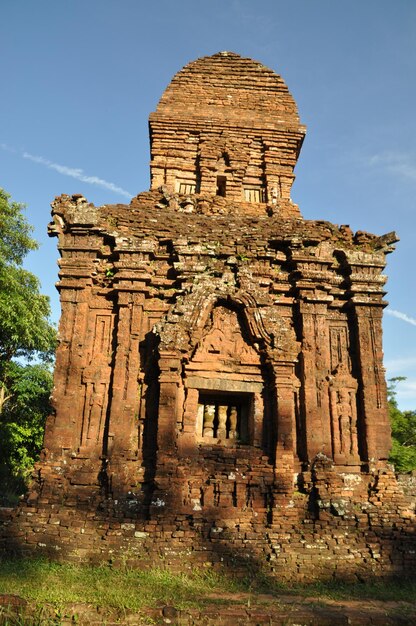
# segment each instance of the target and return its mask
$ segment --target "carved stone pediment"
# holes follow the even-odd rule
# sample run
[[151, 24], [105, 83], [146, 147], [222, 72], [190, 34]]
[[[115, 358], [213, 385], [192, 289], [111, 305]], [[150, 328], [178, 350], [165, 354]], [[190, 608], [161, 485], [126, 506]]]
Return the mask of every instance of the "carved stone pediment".
[[210, 329], [202, 340], [195, 353], [193, 361], [202, 363], [209, 362], [221, 362], [236, 366], [244, 364], [259, 364], [259, 356], [255, 349], [246, 341], [242, 334], [242, 330], [236, 312], [223, 306], [217, 306], [212, 310], [210, 324]]

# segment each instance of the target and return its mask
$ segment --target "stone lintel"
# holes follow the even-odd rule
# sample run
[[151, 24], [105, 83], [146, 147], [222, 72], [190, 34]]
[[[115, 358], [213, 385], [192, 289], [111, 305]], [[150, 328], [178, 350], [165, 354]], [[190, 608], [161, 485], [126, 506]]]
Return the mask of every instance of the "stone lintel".
[[191, 376], [186, 379], [186, 386], [192, 389], [209, 390], [243, 393], [261, 393], [263, 387], [263, 383], [249, 382], [229, 379], [209, 378]]

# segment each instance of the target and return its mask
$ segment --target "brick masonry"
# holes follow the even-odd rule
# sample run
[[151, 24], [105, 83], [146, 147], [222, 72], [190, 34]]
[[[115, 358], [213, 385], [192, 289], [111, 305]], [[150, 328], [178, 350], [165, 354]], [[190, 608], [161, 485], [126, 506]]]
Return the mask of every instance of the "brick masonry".
[[126, 562], [142, 568], [160, 561], [176, 568], [227, 566], [241, 572], [262, 570], [289, 580], [398, 574], [415, 568], [415, 503], [408, 488], [405, 493], [387, 462], [391, 442], [382, 356], [382, 321], [385, 256], [394, 249], [395, 233], [378, 236], [325, 222], [304, 220], [290, 196], [294, 168], [305, 136], [294, 101], [282, 79], [260, 63], [226, 52], [192, 62], [175, 76], [150, 119], [151, 188], [125, 205], [92, 206], [82, 195], [60, 196], [53, 201], [50, 234], [57, 237], [61, 256], [58, 288], [62, 307], [53, 396], [54, 413], [48, 418], [43, 449], [27, 499], [10, 515], [4, 515], [2, 540], [6, 549], [29, 553], [46, 553], [65, 560]]

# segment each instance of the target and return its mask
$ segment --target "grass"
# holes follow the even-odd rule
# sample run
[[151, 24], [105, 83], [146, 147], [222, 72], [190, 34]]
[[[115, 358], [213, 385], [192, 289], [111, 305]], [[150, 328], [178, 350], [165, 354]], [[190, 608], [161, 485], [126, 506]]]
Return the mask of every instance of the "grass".
[[60, 564], [45, 560], [17, 559], [3, 561], [0, 565], [0, 594], [15, 594], [39, 605], [50, 603], [55, 606], [79, 602], [124, 609], [139, 610], [144, 607], [151, 607], [163, 604], [172, 604], [181, 609], [199, 602], [207, 594], [215, 592], [233, 593], [242, 589], [233, 580], [212, 572], [185, 574], [174, 573], [162, 568], [154, 568], [148, 571], [142, 571], [130, 569], [115, 569], [108, 566], [95, 567]]
[[[416, 602], [416, 580], [371, 581], [364, 583], [345, 583], [338, 581], [305, 585], [284, 585], [267, 577], [253, 574], [242, 580], [209, 570], [200, 572], [196, 570], [188, 574], [173, 573], [167, 569], [155, 568], [148, 571], [142, 571], [124, 568], [117, 569], [106, 566], [97, 567], [60, 564], [46, 560], [24, 559], [14, 559], [0, 562], [0, 594], [16, 594], [39, 607], [38, 614], [46, 604], [55, 610], [56, 618], [33, 618], [33, 622], [20, 622], [26, 624], [60, 624], [60, 613], [67, 604], [86, 603], [98, 607], [119, 610], [135, 611], [165, 605], [173, 605], [177, 608], [202, 607], [222, 602], [228, 605], [243, 601], [240, 594], [248, 594], [254, 602], [258, 594], [269, 594], [278, 601], [281, 594], [310, 597], [312, 601], [330, 599], [341, 601], [356, 599]], [[18, 618], [8, 619], [0, 607], [0, 624], [19, 626]]]

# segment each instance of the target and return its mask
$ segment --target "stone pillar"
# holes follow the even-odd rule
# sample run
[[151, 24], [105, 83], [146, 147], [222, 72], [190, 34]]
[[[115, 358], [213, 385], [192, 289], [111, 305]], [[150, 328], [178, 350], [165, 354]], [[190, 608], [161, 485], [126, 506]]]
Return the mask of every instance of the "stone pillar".
[[227, 409], [228, 407], [224, 405], [220, 405], [218, 408], [218, 426], [217, 435], [218, 439], [227, 439]]
[[60, 296], [62, 312], [59, 327], [59, 342], [56, 354], [56, 359], [54, 373], [54, 385], [52, 401], [55, 412], [48, 418], [44, 441], [44, 448], [54, 456], [61, 457], [63, 450], [76, 451], [79, 445], [81, 437], [81, 419], [83, 399], [80, 390], [83, 361], [82, 354], [79, 349], [80, 335], [84, 337], [88, 307], [86, 295], [84, 290], [68, 289], [62, 289]]
[[237, 422], [238, 416], [237, 409], [234, 405], [230, 407], [229, 416], [229, 439], [236, 439], [237, 437]]
[[259, 448], [262, 444], [263, 439], [264, 415], [265, 408], [262, 393], [258, 392], [255, 392], [250, 403], [249, 410], [249, 419], [247, 425], [248, 429], [247, 433], [239, 433], [248, 441]]
[[157, 440], [158, 446], [158, 456], [165, 454], [174, 454], [176, 449], [177, 423], [182, 421], [182, 413], [183, 407], [178, 407], [179, 389], [182, 386], [181, 373], [181, 357], [177, 352], [166, 350], [160, 349], [160, 357], [159, 362], [160, 374], [159, 378], [160, 386], [158, 428]]
[[[178, 452], [179, 456], [195, 456], [197, 449], [197, 442], [203, 436], [204, 422], [204, 404], [199, 403], [199, 395], [197, 389], [183, 389], [182, 382], [178, 389], [178, 399], [177, 397], [179, 415], [178, 416]], [[181, 403], [183, 403], [182, 420], [181, 419]]]
[[294, 373], [294, 363], [287, 361], [273, 362], [274, 383], [277, 408], [277, 417], [276, 432], [277, 430], [275, 461], [275, 473], [279, 480], [284, 482], [290, 488], [293, 484], [293, 477], [295, 466], [295, 460], [297, 460], [296, 447], [296, 426], [295, 393], [299, 383]]
[[387, 302], [383, 302], [385, 277], [382, 273], [385, 266], [385, 254], [391, 251], [390, 246], [396, 239], [394, 233], [381, 238], [387, 243], [385, 248], [368, 252], [352, 250], [345, 252], [345, 270], [349, 277], [349, 290], [351, 295], [352, 321], [354, 325], [357, 357], [357, 370], [359, 379], [358, 402], [359, 445], [362, 457], [372, 465], [380, 461], [384, 464], [388, 457], [391, 445], [391, 429], [388, 412], [387, 393], [383, 363], [382, 340], [382, 310]]
[[302, 396], [302, 407], [305, 425], [307, 458], [310, 463], [319, 452], [331, 457], [331, 439], [330, 416], [327, 376], [330, 367], [329, 360], [329, 345], [327, 315], [327, 304], [319, 302], [301, 302], [300, 307], [302, 318]]
[[214, 437], [214, 429], [215, 409], [215, 405], [210, 405], [206, 404], [204, 405], [203, 420], [203, 437]]
[[183, 446], [178, 446], [178, 431], [182, 427], [183, 407], [183, 399], [181, 375], [181, 356], [177, 351], [167, 348], [163, 344], [159, 346], [159, 404], [157, 430], [157, 454], [154, 478], [156, 487], [153, 492], [150, 513], [151, 517], [163, 517], [169, 512], [177, 512], [183, 508], [183, 490], [187, 482], [187, 476], [178, 472], [178, 450], [184, 453]]
[[143, 294], [137, 293], [130, 294], [124, 291], [119, 293], [118, 304], [118, 319], [115, 361], [112, 388], [111, 417], [108, 433], [108, 454], [114, 453], [128, 455], [136, 455], [141, 452], [138, 446], [138, 435], [136, 422], [138, 409], [138, 377], [140, 366], [139, 344], [140, 340], [143, 312]]
[[111, 376], [112, 352], [112, 343], [115, 318], [112, 303], [102, 297], [91, 298], [91, 292], [89, 288], [80, 290], [62, 291], [62, 305], [61, 340], [58, 348], [55, 375], [55, 394], [53, 399], [56, 415], [48, 424], [44, 445], [49, 450], [61, 456], [63, 451], [89, 458], [91, 456], [97, 457], [102, 454]]
[[382, 360], [382, 307], [355, 304], [357, 344], [360, 378], [361, 378], [360, 393], [361, 406], [364, 435], [364, 441], [360, 442], [367, 461], [374, 462], [387, 459], [391, 448], [391, 427], [388, 414], [387, 391]]

